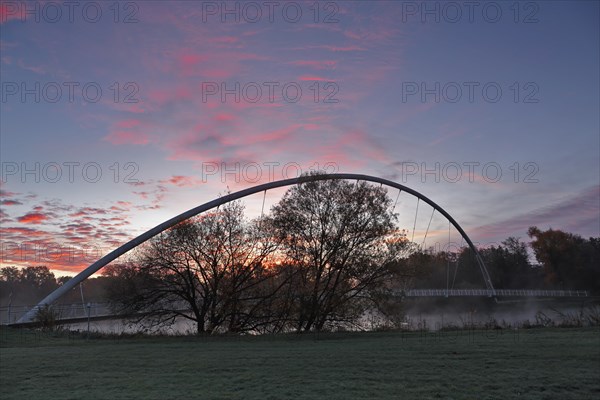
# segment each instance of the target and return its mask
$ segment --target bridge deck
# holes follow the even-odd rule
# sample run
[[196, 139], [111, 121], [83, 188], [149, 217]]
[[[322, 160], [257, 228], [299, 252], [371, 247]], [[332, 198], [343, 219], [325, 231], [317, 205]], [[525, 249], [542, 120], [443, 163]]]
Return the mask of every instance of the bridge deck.
[[[74, 304], [61, 304], [53, 305], [52, 308], [58, 320], [71, 320], [91, 318], [109, 317], [114, 314], [110, 309], [108, 303], [91, 303], [89, 308], [80, 303]], [[23, 315], [36, 306], [13, 306], [9, 307], [0, 307], [0, 325], [15, 324]]]
[[493, 290], [489, 289], [412, 289], [404, 292], [404, 296], [409, 297], [449, 297], [464, 296], [491, 297], [495, 296], [500, 297], [588, 297], [587, 291], [575, 290], [540, 290], [518, 289], [497, 289]]
[[[527, 297], [550, 298], [572, 298], [589, 297], [588, 291], [574, 290], [539, 290], [517, 289], [497, 289], [493, 290], [487, 289], [411, 289], [397, 293], [399, 296], [412, 298], [421, 297]], [[91, 303], [89, 308], [80, 303], [75, 304], [59, 305], [52, 306], [53, 312], [55, 312], [58, 320], [67, 320], [74, 321], [88, 318], [92, 319], [111, 318], [115, 316], [110, 308], [108, 303]], [[0, 325], [14, 324], [34, 306], [14, 306], [10, 307], [0, 307]]]

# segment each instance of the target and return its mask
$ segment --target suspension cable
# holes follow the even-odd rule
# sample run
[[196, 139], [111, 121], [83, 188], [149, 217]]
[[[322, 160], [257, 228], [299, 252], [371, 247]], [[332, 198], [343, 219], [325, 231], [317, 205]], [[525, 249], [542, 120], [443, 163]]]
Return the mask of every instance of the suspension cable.
[[451, 228], [450, 221], [448, 221], [448, 246], [446, 255], [447, 259], [447, 269], [446, 273], [447, 277], [447, 289], [446, 296], [448, 296], [449, 290], [449, 278], [450, 258], [450, 248], [451, 232]]
[[[455, 279], [456, 281], [457, 272], [459, 264], [459, 258], [457, 258], [455, 268], [454, 277], [453, 275], [453, 280], [451, 288], [454, 289]], [[459, 250], [462, 249], [462, 243], [464, 239], [461, 235], [461, 241], [459, 246]]]
[[262, 232], [262, 228], [264, 212], [264, 208], [266, 196], [266, 189], [263, 193], [263, 199], [262, 203], [261, 212], [260, 218], [258, 222], [258, 227], [259, 233]]
[[80, 290], [80, 292], [83, 308], [85, 311], [85, 302], [83, 290], [83, 282], [80, 282], [79, 286]]
[[415, 217], [414, 221], [413, 230], [411, 241], [412, 242], [414, 242], [414, 238], [416, 225], [417, 218], [419, 205], [420, 198], [417, 197], [417, 199], [418, 199], [415, 213]]
[[266, 196], [266, 190], [262, 193], [264, 193], [263, 196], [262, 206], [261, 211], [261, 215], [260, 219], [262, 220], [264, 213], [264, 208]]
[[435, 212], [435, 208], [433, 208], [432, 211], [425, 235], [423, 240], [422, 245], [421, 247], [424, 248], [424, 246], [432, 220], [433, 216]]
[[402, 191], [400, 189], [399, 191], [395, 201], [394, 205], [392, 209], [392, 214], [394, 211], [396, 206], [400, 195]]

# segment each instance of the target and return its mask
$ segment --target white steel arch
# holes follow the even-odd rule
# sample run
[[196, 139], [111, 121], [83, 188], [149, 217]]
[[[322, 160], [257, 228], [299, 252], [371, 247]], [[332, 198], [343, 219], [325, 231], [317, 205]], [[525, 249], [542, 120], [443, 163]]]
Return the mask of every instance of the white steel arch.
[[203, 204], [180, 214], [158, 225], [107, 254], [89, 266], [84, 270], [51, 293], [25, 314], [17, 323], [23, 323], [32, 322], [36, 313], [40, 308], [51, 304], [93, 274], [112, 261], [160, 233], [189, 218], [232, 201], [263, 191], [276, 188], [295, 185], [313, 181], [330, 180], [359, 180], [382, 184], [411, 194], [430, 205], [444, 216], [458, 231], [465, 240], [475, 256], [481, 271], [487, 288], [491, 296], [495, 297], [496, 294], [488, 272], [482, 259], [473, 243], [466, 233], [450, 214], [430, 199], [418, 192], [401, 184], [382, 178], [362, 174], [344, 173], [337, 173], [333, 174], [326, 174], [306, 175], [262, 184], [233, 193], [227, 195]]

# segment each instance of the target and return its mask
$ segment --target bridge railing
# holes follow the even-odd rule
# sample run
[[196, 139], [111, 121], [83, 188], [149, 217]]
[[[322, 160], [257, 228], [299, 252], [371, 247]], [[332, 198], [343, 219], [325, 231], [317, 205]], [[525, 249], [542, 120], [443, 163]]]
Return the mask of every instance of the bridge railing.
[[400, 293], [407, 297], [445, 297], [468, 296], [491, 297], [495, 296], [500, 297], [587, 297], [589, 292], [580, 290], [541, 290], [519, 289], [496, 289], [492, 290], [488, 289], [411, 289]]
[[[96, 317], [109, 316], [113, 314], [108, 303], [90, 303], [89, 306], [81, 303], [76, 303], [74, 304], [60, 304], [52, 305], [51, 308], [58, 320], [67, 319], [72, 319], [92, 317]], [[6, 306], [0, 307], [0, 325], [14, 324], [24, 315], [36, 306]]]

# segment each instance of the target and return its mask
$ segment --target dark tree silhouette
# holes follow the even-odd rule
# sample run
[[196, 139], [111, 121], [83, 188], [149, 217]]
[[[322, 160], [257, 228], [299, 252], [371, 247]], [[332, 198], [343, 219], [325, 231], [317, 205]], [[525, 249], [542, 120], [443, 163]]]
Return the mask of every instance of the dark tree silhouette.
[[533, 239], [531, 245], [537, 260], [544, 269], [546, 281], [558, 288], [571, 289], [588, 289], [598, 293], [600, 288], [600, 248], [599, 244], [600, 238], [591, 238], [587, 240], [576, 234], [550, 229], [543, 231], [536, 227], [530, 227], [527, 234]]
[[250, 223], [244, 219], [244, 207], [237, 201], [222, 206], [219, 210], [181, 223], [143, 245], [137, 256], [137, 262], [129, 268], [133, 277], [111, 289], [111, 298], [122, 313], [143, 313], [145, 320], [158, 325], [167, 322], [172, 322], [179, 317], [191, 320], [196, 323], [198, 333], [224, 331], [238, 332], [250, 329], [255, 321], [248, 316], [248, 310], [256, 307], [260, 300], [253, 291], [270, 276], [267, 266], [276, 244], [267, 238], [258, 227], [259, 222]]
[[322, 330], [327, 324], [334, 325], [354, 322], [363, 312], [365, 307], [359, 302], [369, 288], [381, 283], [391, 272], [386, 266], [404, 254], [408, 241], [395, 227], [396, 216], [391, 212], [391, 202], [385, 189], [376, 187], [364, 182], [351, 182], [339, 180], [307, 182], [289, 189], [278, 204], [272, 208], [272, 222], [276, 235], [282, 246], [282, 251], [295, 276], [293, 289], [297, 300], [293, 318], [296, 331]]

